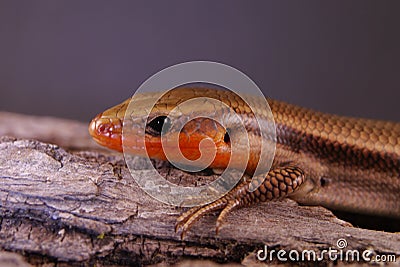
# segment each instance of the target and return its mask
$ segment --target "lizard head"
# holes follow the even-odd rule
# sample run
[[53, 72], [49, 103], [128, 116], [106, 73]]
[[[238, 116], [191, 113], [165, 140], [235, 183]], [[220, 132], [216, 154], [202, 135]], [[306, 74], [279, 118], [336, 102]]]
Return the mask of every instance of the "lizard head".
[[[222, 124], [233, 122], [231, 115], [236, 112], [231, 107], [237, 105], [242, 105], [240, 97], [229, 91], [209, 89], [183, 88], [178, 88], [162, 93], [138, 93], [132, 98], [97, 115], [91, 122], [89, 126], [89, 133], [97, 143], [114, 150], [127, 152], [141, 156], [147, 155], [151, 158], [166, 159], [165, 150], [169, 149], [168, 159], [180, 161], [182, 155], [187, 159], [192, 161], [200, 158], [202, 154], [207, 155], [214, 155], [214, 159], [210, 165], [214, 167], [226, 166], [231, 154], [231, 128], [223, 127]], [[219, 116], [219, 121], [212, 118]], [[218, 105], [216, 102], [223, 103]]]

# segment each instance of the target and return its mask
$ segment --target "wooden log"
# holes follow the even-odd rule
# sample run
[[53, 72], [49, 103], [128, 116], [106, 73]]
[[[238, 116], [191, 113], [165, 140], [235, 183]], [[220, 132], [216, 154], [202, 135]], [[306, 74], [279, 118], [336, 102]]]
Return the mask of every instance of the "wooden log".
[[[20, 253], [31, 264], [56, 263], [108, 265], [106, 264], [132, 265], [168, 263], [198, 264], [198, 260], [208, 260], [210, 265], [219, 262], [258, 264], [256, 254], [267, 246], [269, 250], [297, 251], [301, 254], [303, 250], [313, 250], [317, 256], [324, 250], [337, 249], [337, 241], [344, 238], [348, 244], [342, 251], [356, 250], [360, 253], [369, 249], [372, 255], [394, 255], [400, 261], [400, 233], [391, 233], [357, 228], [337, 218], [327, 208], [302, 206], [290, 200], [272, 202], [232, 211], [217, 237], [215, 233], [215, 214], [208, 216], [196, 223], [183, 242], [174, 231], [174, 224], [183, 209], [161, 203], [146, 194], [134, 181], [133, 176], [142, 175], [140, 158], [135, 158], [135, 165], [138, 171], [130, 173], [126, 166], [122, 155], [98, 147], [87, 134], [87, 124], [59, 119], [28, 116], [2, 112], [0, 116], [0, 134], [14, 137], [0, 137], [0, 246], [2, 250]], [[157, 169], [173, 182], [177, 180], [204, 183], [216, 177], [209, 174], [190, 174], [173, 168], [166, 163], [155, 162]], [[325, 257], [319, 264], [325, 265], [331, 261]], [[275, 253], [272, 263], [280, 263]], [[337, 259], [338, 263], [346, 263]]]

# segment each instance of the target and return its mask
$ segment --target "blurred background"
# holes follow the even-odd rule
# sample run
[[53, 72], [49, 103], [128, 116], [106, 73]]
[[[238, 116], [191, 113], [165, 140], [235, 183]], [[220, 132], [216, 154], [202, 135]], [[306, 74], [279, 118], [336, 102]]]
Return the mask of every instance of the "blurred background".
[[99, 112], [131, 96], [141, 83], [155, 73], [166, 67], [182, 62], [196, 60], [209, 60], [228, 64], [247, 74], [270, 97], [327, 112], [353, 116], [400, 121], [399, 103], [400, 95], [400, 1], [178, 1], [10, 1], [0, 0], [0, 110], [39, 115], [48, 115], [87, 121]]

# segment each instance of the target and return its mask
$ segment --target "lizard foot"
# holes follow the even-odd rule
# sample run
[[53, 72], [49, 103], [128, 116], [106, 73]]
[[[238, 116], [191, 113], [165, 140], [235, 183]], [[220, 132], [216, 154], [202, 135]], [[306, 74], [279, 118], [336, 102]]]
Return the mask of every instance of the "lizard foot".
[[175, 226], [175, 232], [181, 231], [181, 239], [183, 239], [185, 235], [190, 229], [195, 222], [196, 222], [206, 214], [217, 210], [221, 210], [216, 222], [216, 234], [218, 235], [220, 229], [226, 217], [233, 209], [244, 206], [247, 206], [255, 203], [268, 201], [278, 199], [280, 199], [289, 195], [299, 188], [305, 179], [304, 172], [299, 168], [291, 166], [286, 166], [284, 167], [279, 167], [269, 171], [265, 179], [260, 176], [253, 178], [251, 182], [242, 182], [224, 196], [218, 199], [213, 202], [201, 207], [195, 207], [188, 210], [179, 217]]

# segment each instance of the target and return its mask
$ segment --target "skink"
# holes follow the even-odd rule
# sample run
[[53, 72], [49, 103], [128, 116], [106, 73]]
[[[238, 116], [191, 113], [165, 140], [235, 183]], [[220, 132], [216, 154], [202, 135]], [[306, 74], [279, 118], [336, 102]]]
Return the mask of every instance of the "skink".
[[[221, 198], [207, 205], [190, 209], [179, 217], [177, 221], [176, 230], [181, 230], [183, 235], [199, 218], [212, 211], [221, 210], [216, 227], [217, 232], [228, 213], [235, 208], [260, 202], [289, 197], [302, 204], [311, 205], [319, 205], [333, 209], [360, 213], [400, 218], [400, 123], [345, 117], [327, 114], [274, 100], [268, 99], [276, 127], [276, 152], [271, 168], [263, 180], [243, 181]], [[259, 158], [261, 137], [257, 130], [254, 117], [246, 103], [233, 92], [213, 89], [179, 88], [168, 91], [155, 105], [148, 118], [134, 118], [135, 123], [146, 123], [145, 144], [147, 153], [151, 158], [166, 159], [161, 146], [160, 135], [161, 127], [165, 122], [165, 118], [173, 108], [187, 100], [202, 95], [218, 100], [233, 108], [244, 121], [250, 144], [250, 155], [245, 173], [252, 175]], [[178, 135], [181, 152], [185, 157], [195, 159], [198, 155], [198, 145], [203, 138], [212, 138], [217, 149], [216, 157], [209, 167], [218, 169], [226, 167], [230, 159], [230, 140], [226, 135], [228, 130], [209, 119], [197, 119], [187, 124]], [[94, 140], [101, 145], [122, 152], [122, 127], [124, 123], [124, 117], [130, 98], [124, 102], [96, 116], [89, 125], [89, 131]], [[145, 147], [138, 145], [135, 134], [123, 137], [129, 144], [131, 153], [146, 156]], [[135, 95], [144, 103], [153, 100], [159, 94], [146, 93]], [[253, 98], [250, 104], [253, 109], [261, 108], [261, 99]], [[202, 107], [193, 106], [193, 113]], [[249, 190], [256, 187], [255, 191]]]

